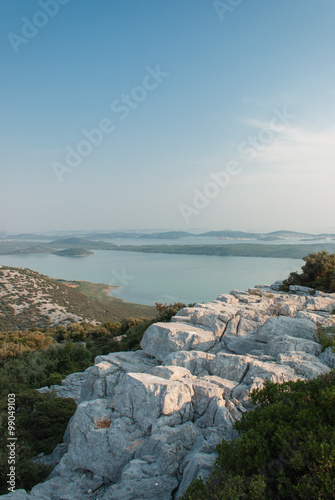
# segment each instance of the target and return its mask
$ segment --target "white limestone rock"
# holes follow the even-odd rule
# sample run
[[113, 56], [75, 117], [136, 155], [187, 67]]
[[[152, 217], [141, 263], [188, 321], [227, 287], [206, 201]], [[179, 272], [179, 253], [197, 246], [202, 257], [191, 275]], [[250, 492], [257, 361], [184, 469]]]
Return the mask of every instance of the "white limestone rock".
[[281, 364], [285, 364], [289, 366], [294, 369], [297, 375], [305, 379], [310, 380], [318, 376], [330, 372], [330, 367], [323, 363], [316, 357], [311, 354], [308, 354], [304, 352], [289, 352], [283, 353], [278, 355], [278, 360]]
[[60, 397], [65, 398], [71, 398], [75, 400], [78, 405], [80, 401], [80, 396], [82, 387], [87, 377], [87, 372], [78, 372], [68, 375], [63, 381], [62, 379], [61, 385], [53, 385], [49, 387], [44, 387], [38, 390], [39, 392], [44, 393], [48, 392], [53, 391]]
[[134, 371], [144, 373], [149, 373], [158, 363], [142, 351], [136, 351], [134, 352], [129, 352], [111, 353], [107, 355], [98, 356], [95, 360], [95, 365], [85, 370], [86, 378], [82, 386], [80, 397], [80, 402], [103, 398], [112, 398], [114, 394], [114, 388], [120, 381], [124, 374]]
[[240, 383], [244, 377], [249, 367], [249, 365], [252, 360], [250, 357], [238, 355], [223, 353], [218, 353], [213, 360], [210, 365], [210, 374], [215, 375], [223, 379], [226, 379], [238, 382]]
[[267, 344], [265, 349], [265, 353], [276, 358], [279, 354], [283, 353], [294, 352], [304, 352], [315, 356], [321, 354], [321, 345], [313, 341], [302, 338], [293, 337], [288, 335], [275, 336], [269, 340]]
[[262, 342], [267, 342], [275, 336], [280, 337], [285, 335], [293, 337], [302, 338], [310, 340], [315, 340], [315, 331], [316, 329], [315, 324], [307, 319], [299, 318], [277, 317], [267, 319], [264, 325], [260, 327], [255, 336], [255, 339]]
[[335, 351], [334, 353], [331, 347], [328, 347], [319, 357], [320, 361], [325, 364], [329, 367], [333, 369], [335, 369]]
[[206, 479], [212, 470], [216, 458], [216, 454], [195, 453], [189, 458], [183, 474], [183, 479], [177, 491], [176, 498], [182, 497], [185, 493], [190, 483], [194, 480], [200, 477], [204, 480]]
[[157, 323], [150, 326], [146, 331], [141, 342], [141, 346], [145, 353], [153, 356], [160, 361], [163, 361], [170, 353], [185, 350], [207, 351], [216, 343], [216, 338], [212, 331], [208, 329], [202, 328], [192, 325], [180, 323]]
[[121, 382], [115, 389], [115, 395], [111, 402], [112, 409], [117, 411], [120, 416], [129, 417], [142, 431], [147, 431], [154, 423], [157, 419], [163, 415], [179, 414], [184, 422], [192, 418], [192, 407], [191, 403], [194, 392], [191, 384], [172, 380], [168, 380], [148, 374], [130, 373], [125, 375]]
[[177, 479], [168, 475], [161, 475], [157, 477], [152, 477], [140, 476], [137, 478], [130, 479], [126, 478], [121, 482], [110, 487], [101, 499], [106, 500], [171, 500], [172, 496], [172, 493], [178, 485]]
[[254, 359], [249, 362], [248, 369], [242, 381], [244, 385], [251, 386], [256, 380], [268, 380], [275, 383], [281, 383], [290, 380], [297, 380], [298, 378], [294, 370], [289, 366], [284, 365], [280, 365], [274, 362], [264, 362]]
[[211, 354], [200, 351], [181, 351], [169, 354], [165, 359], [163, 363], [164, 366], [176, 366], [183, 367], [190, 371], [191, 374], [195, 376], [203, 376], [209, 374], [209, 367], [215, 356]]

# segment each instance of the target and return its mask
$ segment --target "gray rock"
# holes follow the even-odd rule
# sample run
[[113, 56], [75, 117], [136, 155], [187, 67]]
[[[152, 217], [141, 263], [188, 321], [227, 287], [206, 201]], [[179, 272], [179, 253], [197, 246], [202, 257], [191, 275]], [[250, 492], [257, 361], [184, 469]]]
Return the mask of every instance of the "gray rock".
[[280, 287], [282, 286], [283, 282], [282, 280], [278, 280], [276, 281], [272, 284], [270, 286], [271, 289], [275, 291], [279, 291]]
[[319, 361], [319, 359], [314, 356], [310, 354], [295, 352], [288, 352], [279, 355], [278, 360], [281, 364], [285, 364], [289, 366], [294, 369], [298, 376], [302, 377], [308, 380], [310, 380], [322, 374], [328, 373], [330, 371], [330, 367]]
[[17, 490], [15, 490], [15, 492], [3, 495], [0, 495], [0, 498], [11, 500], [28, 500], [32, 498], [29, 494], [27, 494], [25, 490], [21, 489]]
[[249, 367], [249, 363], [253, 360], [249, 357], [238, 355], [223, 353], [218, 353], [210, 365], [210, 374], [215, 375], [221, 378], [239, 382], [243, 379]]
[[182, 421], [186, 421], [191, 418], [192, 407], [191, 403], [194, 392], [191, 384], [172, 380], [168, 380], [148, 374], [128, 373], [122, 380], [115, 390], [115, 395], [111, 402], [112, 408], [122, 416], [131, 418], [136, 424], [140, 428], [145, 431], [162, 415], [170, 415], [177, 412], [181, 415]]
[[192, 399], [193, 406], [194, 412], [194, 418], [198, 418], [198, 417], [203, 415], [207, 409], [212, 399], [217, 398], [218, 400], [222, 399], [223, 393], [223, 388], [216, 384], [211, 384], [208, 380], [200, 379], [193, 382], [194, 395]]
[[234, 336], [228, 335], [223, 336], [223, 343], [226, 348], [230, 351], [235, 354], [242, 355], [258, 355], [265, 352], [265, 343], [255, 340], [254, 335], [247, 335], [241, 338]]
[[150, 326], [146, 331], [141, 342], [142, 349], [148, 354], [162, 362], [170, 353], [185, 350], [190, 350], [207, 351], [216, 343], [216, 338], [211, 330], [195, 326], [190, 324], [178, 323], [157, 323]]
[[306, 309], [312, 311], [322, 311], [330, 313], [335, 309], [335, 300], [334, 298], [318, 296], [319, 297], [308, 297], [307, 300]]
[[239, 316], [235, 316], [237, 317], [234, 317], [229, 321], [225, 330], [225, 335], [237, 335], [237, 332], [240, 320], [241, 320], [241, 317]]
[[325, 364], [329, 367], [333, 369], [335, 369], [335, 354], [330, 346], [319, 356], [320, 361]]
[[194, 379], [194, 377], [188, 369], [182, 367], [176, 366], [156, 366], [151, 370], [151, 374], [155, 376], [163, 378], [169, 380], [180, 380], [185, 379], [185, 383], [187, 381], [192, 382]]
[[101, 498], [105, 500], [171, 500], [172, 496], [172, 493], [178, 485], [178, 481], [175, 477], [171, 477], [167, 475], [162, 475], [158, 477], [142, 478], [122, 481], [121, 483], [111, 486]]
[[189, 370], [192, 375], [196, 376], [205, 375], [209, 375], [209, 367], [211, 363], [215, 357], [213, 354], [206, 353], [199, 351], [181, 351], [176, 353], [172, 353], [165, 358], [163, 365], [168, 366], [176, 366], [183, 367]]
[[242, 381], [242, 383], [248, 386], [252, 385], [257, 378], [258, 381], [263, 380], [261, 381], [269, 380], [275, 383], [281, 383], [290, 380], [297, 380], [297, 376], [294, 370], [288, 366], [283, 365], [279, 365], [274, 362], [264, 362], [253, 359], [249, 364], [249, 368]]
[[81, 388], [85, 381], [87, 376], [87, 372], [80, 372], [76, 373], [69, 374], [63, 381], [62, 379], [61, 385], [52, 385], [49, 390], [48, 386], [40, 389], [37, 389], [39, 392], [44, 393], [52, 391], [55, 391], [58, 396], [64, 398], [71, 398], [75, 400], [77, 404], [79, 404], [80, 398]]
[[314, 291], [314, 289], [309, 287], [302, 286], [296, 285], [290, 285], [289, 288], [290, 292], [294, 293], [298, 293], [309, 294]]
[[279, 354], [283, 353], [292, 352], [303, 352], [311, 354], [315, 356], [321, 354], [321, 345], [313, 341], [302, 338], [293, 337], [286, 335], [279, 336], [275, 336], [269, 340], [267, 344], [265, 349], [265, 353], [276, 358]]
[[184, 470], [183, 477], [182, 481], [177, 491], [176, 498], [179, 498], [183, 496], [191, 482], [196, 479], [200, 477], [204, 480], [207, 478], [213, 468], [216, 457], [215, 453], [209, 455], [202, 453], [196, 453], [190, 457], [186, 466]]
[[285, 336], [283, 335], [311, 340], [315, 340], [315, 324], [307, 319], [283, 317], [277, 317], [273, 318], [269, 318], [264, 325], [260, 327], [255, 336], [255, 339], [262, 342], [267, 342], [275, 336]]
[[216, 300], [225, 304], [236, 304], [239, 302], [237, 298], [230, 294], [220, 294]]

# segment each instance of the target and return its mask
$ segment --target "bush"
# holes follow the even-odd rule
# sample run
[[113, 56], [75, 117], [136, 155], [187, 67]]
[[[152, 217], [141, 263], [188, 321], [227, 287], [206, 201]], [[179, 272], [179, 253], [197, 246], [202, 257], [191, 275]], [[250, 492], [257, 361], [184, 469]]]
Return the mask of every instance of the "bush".
[[320, 291], [331, 293], [335, 292], [335, 254], [329, 254], [326, 251], [314, 253], [302, 258], [306, 262], [302, 269], [302, 273], [300, 274], [296, 272], [291, 273], [288, 278], [284, 280], [281, 289], [283, 291], [288, 291], [290, 285], [298, 285], [310, 287]]
[[[50, 467], [35, 463], [30, 460], [39, 453], [51, 453], [57, 444], [61, 443], [69, 420], [76, 410], [76, 403], [71, 399], [60, 398], [51, 393], [42, 394], [35, 390], [28, 390], [16, 395], [16, 434], [17, 438], [16, 459], [16, 488], [30, 489], [38, 482], [45, 480], [51, 471]], [[8, 472], [7, 431], [7, 396], [0, 400], [0, 482], [0, 493], [8, 492], [5, 479]]]
[[267, 381], [263, 389], [254, 391], [252, 395], [253, 403], [257, 405], [255, 409], [243, 415], [241, 421], [234, 423], [240, 437], [232, 442], [223, 442], [218, 447], [218, 457], [213, 471], [206, 482], [199, 480], [191, 484], [182, 500], [191, 500], [274, 499], [300, 500], [311, 499], [333, 499], [335, 490], [335, 371], [310, 381], [287, 382], [283, 384], [275, 384]]
[[335, 352], [335, 327], [333, 326], [331, 327], [326, 327], [328, 328], [320, 327], [317, 329], [316, 334], [318, 338], [319, 343], [322, 345], [322, 349], [323, 351], [329, 347], [331, 347], [333, 352]]

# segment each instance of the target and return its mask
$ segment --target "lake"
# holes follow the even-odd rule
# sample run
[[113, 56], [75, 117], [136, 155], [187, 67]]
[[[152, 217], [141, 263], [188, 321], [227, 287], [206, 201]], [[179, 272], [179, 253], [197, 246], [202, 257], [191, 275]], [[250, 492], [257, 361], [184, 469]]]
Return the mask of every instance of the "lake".
[[94, 255], [78, 258], [64, 257], [48, 254], [20, 255], [0, 255], [0, 264], [9, 266], [29, 268], [52, 277], [70, 280], [82, 280], [113, 285], [119, 287], [112, 290], [111, 294], [126, 301], [152, 305], [156, 302], [170, 303], [180, 301], [186, 303], [210, 301], [216, 298], [219, 294], [228, 292], [233, 289], [245, 290], [259, 284], [270, 284], [277, 280], [284, 279], [293, 271], [299, 271], [304, 261], [296, 259], [263, 258], [249, 257], [223, 257], [194, 255], [152, 254], [128, 252], [102, 251], [95, 251]]

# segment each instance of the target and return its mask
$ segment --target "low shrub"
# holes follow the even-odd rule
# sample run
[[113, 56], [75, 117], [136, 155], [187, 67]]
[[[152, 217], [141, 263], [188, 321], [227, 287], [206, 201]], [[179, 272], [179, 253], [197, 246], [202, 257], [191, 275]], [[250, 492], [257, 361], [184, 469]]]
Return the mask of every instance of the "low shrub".
[[213, 471], [205, 482], [200, 479], [190, 485], [182, 500], [277, 500], [284, 499], [297, 500], [316, 499], [325, 500], [335, 498], [335, 371], [310, 381], [301, 381], [276, 384], [267, 381], [263, 389], [254, 391], [251, 396], [256, 409], [243, 415], [242, 420], [234, 424], [240, 436], [233, 442], [223, 442], [218, 447], [218, 457]]

